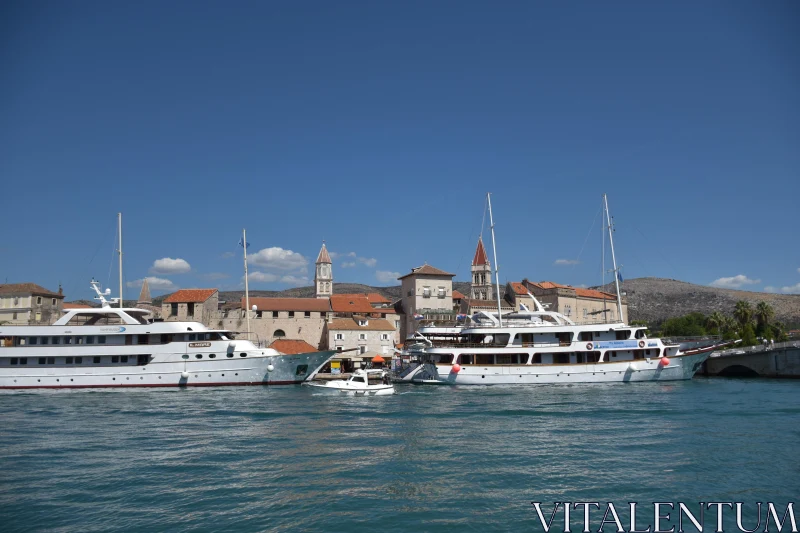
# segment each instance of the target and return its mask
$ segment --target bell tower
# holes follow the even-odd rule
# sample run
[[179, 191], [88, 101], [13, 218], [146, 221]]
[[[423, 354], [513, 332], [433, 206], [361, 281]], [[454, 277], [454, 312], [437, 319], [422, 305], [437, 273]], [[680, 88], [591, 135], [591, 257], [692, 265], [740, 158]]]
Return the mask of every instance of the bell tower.
[[493, 290], [491, 280], [491, 267], [482, 240], [480, 236], [474, 258], [471, 267], [472, 280], [471, 281], [471, 293], [470, 298], [480, 300], [493, 300]]
[[315, 280], [315, 289], [317, 298], [327, 298], [331, 296], [333, 291], [332, 262], [324, 241], [316, 261]]

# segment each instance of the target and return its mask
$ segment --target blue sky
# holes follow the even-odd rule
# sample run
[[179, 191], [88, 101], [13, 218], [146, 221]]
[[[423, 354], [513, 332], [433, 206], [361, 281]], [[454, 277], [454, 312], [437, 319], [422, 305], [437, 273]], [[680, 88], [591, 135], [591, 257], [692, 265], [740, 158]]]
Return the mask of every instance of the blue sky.
[[115, 246], [116, 212], [123, 212], [126, 298], [138, 296], [137, 282], [150, 275], [155, 295], [179, 287], [242, 287], [242, 260], [237, 243], [245, 227], [250, 241], [252, 289], [277, 289], [307, 284], [323, 238], [334, 254], [334, 280], [393, 286], [395, 277], [426, 262], [466, 280], [480, 230], [489, 244], [488, 222], [483, 225], [486, 192], [492, 192], [501, 280], [552, 280], [581, 286], [601, 283], [599, 207], [605, 191], [616, 222], [616, 248], [624, 278], [655, 276], [750, 290], [800, 293], [800, 5], [796, 2], [248, 2], [19, 2], [0, 4], [0, 56], [5, 80], [0, 86], [0, 166], [5, 217], [0, 232], [0, 278], [9, 282], [33, 281], [54, 290], [61, 281], [68, 299], [90, 297], [89, 278], [116, 286]]

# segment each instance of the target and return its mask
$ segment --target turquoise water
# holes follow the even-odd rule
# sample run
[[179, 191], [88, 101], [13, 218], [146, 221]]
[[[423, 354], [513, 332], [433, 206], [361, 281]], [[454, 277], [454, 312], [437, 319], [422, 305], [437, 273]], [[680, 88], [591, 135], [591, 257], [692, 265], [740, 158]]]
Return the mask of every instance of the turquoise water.
[[781, 502], [796, 501], [800, 487], [800, 381], [698, 379], [676, 383], [514, 387], [450, 387], [401, 386], [397, 396], [376, 398], [340, 398], [315, 395], [301, 386], [166, 390], [76, 390], [0, 394], [0, 530], [84, 532], [94, 531], [542, 531], [530, 502], [585, 501], [616, 502], [620, 508], [635, 500], [652, 516], [652, 501], [697, 503], [703, 501]]

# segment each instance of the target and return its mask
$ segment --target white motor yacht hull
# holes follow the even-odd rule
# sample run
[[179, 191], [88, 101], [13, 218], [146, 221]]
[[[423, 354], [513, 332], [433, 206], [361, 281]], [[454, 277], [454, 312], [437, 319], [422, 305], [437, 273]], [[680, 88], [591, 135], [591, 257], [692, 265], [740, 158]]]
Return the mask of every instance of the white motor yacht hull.
[[674, 356], [669, 358], [669, 365], [663, 366], [659, 358], [604, 363], [537, 365], [461, 365], [459, 373], [453, 372], [453, 365], [429, 364], [417, 374], [426, 376], [414, 379], [414, 383], [436, 382], [444, 384], [474, 385], [519, 384], [588, 383], [664, 381], [690, 380], [711, 352], [690, 355]]
[[306, 382], [304, 385], [311, 388], [315, 392], [320, 392], [333, 395], [358, 396], [385, 396], [395, 394], [395, 390], [393, 385], [373, 385], [363, 388], [356, 388], [344, 386], [348, 382], [329, 382], [325, 384], [320, 383]]

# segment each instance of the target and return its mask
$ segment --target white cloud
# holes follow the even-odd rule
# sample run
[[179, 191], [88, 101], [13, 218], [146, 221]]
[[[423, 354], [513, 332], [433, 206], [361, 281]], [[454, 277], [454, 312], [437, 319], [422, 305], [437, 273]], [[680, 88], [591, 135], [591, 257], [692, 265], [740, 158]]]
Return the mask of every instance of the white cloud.
[[376, 266], [377, 262], [377, 259], [373, 258], [369, 258], [359, 257], [358, 260], [361, 263], [371, 268]]
[[744, 275], [741, 274], [737, 276], [720, 278], [710, 283], [710, 286], [720, 288], [737, 289], [745, 285], [751, 285], [761, 283], [760, 279], [753, 280]]
[[191, 268], [188, 262], [180, 258], [174, 259], [168, 257], [160, 259], [157, 259], [149, 270], [153, 274], [181, 274], [189, 272]]
[[376, 271], [376, 279], [381, 282], [385, 283], [395, 281], [401, 276], [401, 272], [384, 271]]
[[307, 269], [308, 261], [305, 257], [298, 253], [278, 247], [272, 247], [263, 249], [252, 255], [248, 256], [248, 263], [264, 268], [277, 270], [290, 271], [294, 270], [305, 273]]
[[221, 256], [221, 258], [231, 258], [235, 256], [234, 252], [228, 251], [226, 252], [224, 252]]
[[332, 259], [336, 259], [340, 257], [356, 257], [357, 254], [354, 252], [340, 253], [342, 252], [329, 252], [329, 256], [330, 255]]
[[[174, 290], [178, 288], [172, 281], [167, 279], [147, 276], [148, 285], [151, 290]], [[144, 280], [143, 279], [140, 279], [125, 283], [128, 288], [141, 288]]]
[[560, 266], [575, 265], [580, 263], [580, 261], [578, 260], [564, 259], [557, 259], [554, 263], [554, 265]]
[[777, 293], [778, 291], [779, 290], [775, 287], [771, 286], [765, 286], [763, 290], [768, 293]]
[[309, 280], [306, 276], [300, 277], [291, 275], [287, 275], [280, 278], [281, 283], [289, 284], [295, 286], [304, 286], [309, 284]]
[[354, 262], [345, 262], [341, 264], [342, 269], [343, 268], [351, 268], [356, 266], [356, 263]]
[[787, 294], [800, 294], [800, 283], [798, 283], [792, 286], [785, 286], [780, 289], [781, 292]]
[[350, 252], [345, 255], [348, 257], [355, 257], [358, 255], [354, 252]]
[[270, 273], [266, 273], [256, 271], [248, 273], [248, 280], [258, 282], [274, 282], [278, 280], [279, 276]]

